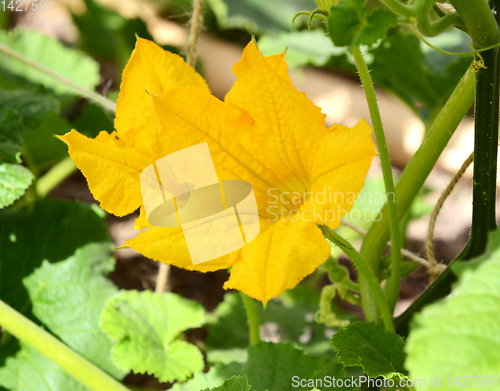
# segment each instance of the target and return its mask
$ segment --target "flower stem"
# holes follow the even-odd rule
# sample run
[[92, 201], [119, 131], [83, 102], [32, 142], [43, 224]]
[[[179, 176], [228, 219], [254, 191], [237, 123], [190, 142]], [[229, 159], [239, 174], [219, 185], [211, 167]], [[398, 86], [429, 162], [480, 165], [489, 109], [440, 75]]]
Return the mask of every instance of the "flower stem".
[[[437, 160], [461, 121], [473, 103], [474, 97], [475, 74], [471, 66], [462, 78], [444, 106], [426, 132], [422, 143], [405, 168], [396, 185], [396, 193], [398, 201], [399, 220], [407, 213], [414, 199], [422, 187], [425, 180], [435, 165]], [[377, 276], [380, 272], [381, 255], [390, 236], [388, 213], [387, 214], [387, 204], [382, 210], [381, 219], [371, 225], [363, 242], [360, 252]], [[375, 321], [378, 317], [377, 312], [373, 310], [373, 298], [369, 289], [364, 280], [360, 278], [360, 289], [365, 315], [368, 321]]]
[[370, 289], [376, 301], [379, 310], [381, 314], [385, 329], [387, 330], [394, 331], [394, 326], [392, 316], [392, 312], [390, 308], [386, 297], [380, 285], [378, 280], [370, 266], [362, 256], [352, 247], [350, 243], [328, 227], [324, 225], [320, 227], [325, 237], [336, 244], [352, 261], [361, 274], [367, 282]]
[[27, 344], [60, 366], [69, 374], [77, 380], [83, 385], [94, 391], [129, 391], [129, 389], [114, 379], [71, 349], [52, 335], [38, 326], [2, 301], [0, 299], [0, 326], [8, 332]]
[[55, 165], [42, 177], [37, 181], [36, 186], [36, 192], [39, 197], [44, 198], [48, 194], [64, 180], [76, 170], [76, 166], [70, 157], [68, 156]]
[[249, 333], [250, 345], [256, 344], [256, 343], [260, 342], [260, 324], [258, 311], [255, 300], [241, 292], [240, 292], [245, 308], [247, 314], [247, 318], [249, 329]]
[[368, 68], [359, 47], [355, 47], [352, 52], [366, 96], [371, 116], [380, 157], [387, 198], [390, 230], [392, 241], [391, 277], [388, 283], [388, 300], [391, 310], [393, 310], [399, 297], [400, 271], [401, 259], [401, 247], [402, 243], [396, 204], [396, 196], [389, 154], [374, 88]]
[[48, 75], [71, 88], [79, 94], [93, 101], [109, 111], [116, 112], [116, 103], [97, 93], [88, 90], [65, 78], [42, 65], [30, 59], [11, 49], [7, 46], [3, 44], [0, 44], [0, 51], [17, 60]]

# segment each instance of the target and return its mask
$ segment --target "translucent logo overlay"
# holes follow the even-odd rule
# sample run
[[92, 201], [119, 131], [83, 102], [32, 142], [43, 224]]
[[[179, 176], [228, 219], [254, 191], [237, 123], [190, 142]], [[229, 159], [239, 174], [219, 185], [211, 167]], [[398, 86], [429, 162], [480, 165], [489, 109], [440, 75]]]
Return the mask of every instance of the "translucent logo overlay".
[[242, 180], [219, 180], [217, 176], [207, 143], [202, 143], [167, 155], [145, 168], [140, 177], [142, 197], [147, 219], [150, 224], [157, 227], [181, 227], [183, 231], [193, 265], [206, 262], [239, 249], [256, 238], [260, 231], [259, 219], [256, 201], [252, 185]]

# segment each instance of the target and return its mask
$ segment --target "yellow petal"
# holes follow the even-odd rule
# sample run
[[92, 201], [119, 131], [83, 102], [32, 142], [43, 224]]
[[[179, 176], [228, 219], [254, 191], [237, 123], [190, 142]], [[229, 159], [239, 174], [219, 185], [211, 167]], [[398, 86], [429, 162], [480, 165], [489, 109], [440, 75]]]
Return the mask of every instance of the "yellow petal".
[[326, 224], [332, 228], [336, 228], [340, 224], [340, 220], [353, 206], [356, 198], [363, 186], [369, 168], [376, 153], [374, 144], [371, 137], [372, 129], [363, 118], [353, 129], [343, 126], [335, 126], [331, 128], [329, 133], [323, 138], [312, 162], [311, 177], [312, 184], [309, 199], [301, 208], [302, 218], [314, 221], [319, 224]]
[[242, 59], [232, 68], [238, 79], [226, 97], [225, 101], [248, 112], [255, 122], [254, 130], [255, 138], [265, 153], [265, 159], [284, 181], [291, 183], [287, 186], [302, 194], [309, 186], [309, 178], [310, 159], [317, 147], [320, 139], [326, 134], [325, 117], [321, 110], [310, 101], [303, 92], [298, 92], [292, 85], [277, 74], [252, 42], [244, 50]]
[[285, 60], [285, 52], [265, 57], [266, 61], [270, 67], [280, 77], [289, 83], [292, 84], [292, 83], [288, 74], [288, 67]]
[[185, 238], [181, 228], [165, 228], [153, 227], [148, 230], [140, 233], [137, 237], [126, 241], [126, 244], [138, 252], [151, 259], [168, 264], [190, 270], [196, 270], [202, 272], [208, 272], [227, 268], [233, 265], [239, 255], [240, 250], [234, 252], [230, 254], [205, 262], [193, 266]]
[[158, 141], [158, 133], [153, 114], [150, 94], [161, 95], [165, 93], [171, 88], [185, 86], [199, 87], [205, 91], [209, 91], [205, 81], [195, 70], [184, 62], [183, 58], [173, 53], [164, 50], [153, 42], [139, 38], [123, 73], [117, 105], [115, 125], [119, 138], [129, 145], [155, 154], [158, 159], [164, 155], [159, 149], [161, 145]]
[[95, 199], [99, 201], [103, 209], [118, 216], [122, 216], [132, 213], [141, 205], [142, 199], [140, 185], [140, 175], [143, 169], [151, 163], [151, 158], [142, 154], [134, 148], [124, 146], [122, 142], [115, 137], [115, 133], [109, 134], [103, 130], [95, 139], [91, 139], [74, 130], [59, 138], [67, 144], [70, 156], [86, 178], [90, 189]]
[[294, 288], [299, 282], [327, 260], [331, 250], [330, 246], [324, 238], [320, 229], [312, 222], [300, 220], [296, 221], [289, 221], [280, 220], [275, 223], [268, 222], [269, 228], [242, 249], [241, 260], [235, 263], [231, 271], [230, 279], [224, 285], [224, 289], [237, 289], [254, 298], [261, 301], [265, 304], [273, 298], [278, 296], [286, 290]]
[[252, 131], [254, 123], [245, 113], [197, 88], [177, 88], [162, 96], [153, 96], [153, 103], [156, 119], [160, 127], [160, 137], [166, 148], [170, 148], [175, 151], [207, 141], [219, 180], [225, 180], [238, 179], [246, 181], [253, 185], [260, 216], [271, 219], [267, 207], [275, 202], [274, 195], [267, 190], [277, 188], [279, 193], [284, 192], [291, 195], [291, 192], [268, 165], [261, 150], [253, 139]]

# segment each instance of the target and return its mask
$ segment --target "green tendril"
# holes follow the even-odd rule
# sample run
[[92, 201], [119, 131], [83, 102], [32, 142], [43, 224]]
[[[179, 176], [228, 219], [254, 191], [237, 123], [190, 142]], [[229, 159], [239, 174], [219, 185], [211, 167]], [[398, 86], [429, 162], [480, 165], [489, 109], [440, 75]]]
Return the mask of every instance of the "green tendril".
[[329, 12], [323, 9], [318, 8], [312, 11], [301, 11], [295, 14], [292, 20], [292, 23], [296, 29], [296, 27], [295, 22], [296, 18], [303, 15], [307, 15], [309, 17], [308, 20], [308, 30], [310, 31], [311, 29], [312, 21], [314, 18], [322, 20], [326, 20], [328, 15], [329, 15]]
[[434, 50], [440, 53], [447, 55], [455, 56], [459, 56], [463, 57], [478, 54], [480, 53], [500, 46], [500, 42], [490, 46], [479, 49], [475, 49], [469, 52], [465, 52], [459, 53], [446, 51], [438, 48], [425, 39], [412, 25], [408, 25], [408, 26], [416, 36], [420, 39], [427, 45]]

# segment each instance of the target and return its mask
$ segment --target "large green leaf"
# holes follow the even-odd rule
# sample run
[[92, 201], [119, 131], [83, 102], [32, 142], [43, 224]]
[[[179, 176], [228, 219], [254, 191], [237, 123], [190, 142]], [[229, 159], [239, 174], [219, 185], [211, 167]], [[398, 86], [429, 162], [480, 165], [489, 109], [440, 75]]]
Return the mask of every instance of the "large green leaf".
[[23, 195], [30, 185], [33, 179], [33, 174], [26, 168], [18, 164], [0, 163], [0, 209], [10, 205]]
[[402, 338], [397, 335], [393, 332], [382, 330], [376, 323], [370, 323], [356, 322], [340, 330], [332, 336], [332, 344], [337, 352], [340, 362], [347, 366], [362, 366], [366, 374], [374, 379], [380, 376], [387, 378], [395, 376], [401, 378], [405, 377], [406, 372], [403, 365], [405, 359], [405, 355], [403, 351], [404, 344]]
[[22, 118], [13, 110], [8, 110], [3, 118], [0, 119], [0, 162], [17, 163], [21, 163], [20, 155], [22, 151], [22, 129], [23, 131]]
[[208, 0], [208, 4], [215, 15], [220, 28], [225, 29], [240, 29], [245, 30], [250, 33], [261, 33], [265, 31], [288, 31], [293, 27], [292, 20], [295, 14], [305, 9], [315, 9], [316, 5], [314, 1], [310, 0], [275, 0], [271, 1], [265, 0]]
[[101, 242], [110, 240], [106, 227], [103, 223], [103, 216], [98, 214], [93, 207], [76, 202], [51, 199], [45, 199], [34, 204], [32, 209], [25, 209], [14, 212], [6, 210], [0, 212], [0, 298], [18, 311], [26, 313], [30, 308], [27, 290], [22, 286], [22, 279], [32, 273], [45, 260], [56, 262], [67, 258], [73, 254], [77, 248], [92, 242]]
[[0, 368], [0, 385], [11, 391], [57, 391], [61, 390], [82, 391], [90, 391], [75, 380], [57, 365], [35, 350], [28, 345], [22, 343], [22, 349], [17, 353], [15, 357], [8, 358], [4, 367]]
[[204, 364], [202, 355], [197, 347], [182, 340], [178, 339], [179, 334], [187, 329], [200, 327], [205, 321], [204, 309], [197, 303], [172, 293], [159, 294], [148, 291], [139, 292], [135, 291], [122, 291], [108, 301], [102, 314], [101, 323], [102, 328], [114, 343], [113, 356], [115, 363], [121, 367], [139, 373], [146, 373], [153, 374], [163, 381], [185, 380], [195, 372], [202, 371]]
[[456, 389], [457, 385], [472, 390], [482, 390], [485, 386], [489, 376], [490, 386], [498, 388], [497, 377], [500, 372], [499, 350], [500, 346], [500, 230], [490, 234], [488, 255], [481, 258], [481, 262], [476, 262], [475, 267], [463, 270], [458, 282], [447, 299], [424, 308], [421, 314], [417, 314], [412, 324], [406, 348], [408, 355], [406, 365], [410, 371], [410, 378], [425, 379], [425, 385], [418, 389], [424, 391], [434, 389], [429, 379], [440, 377], [440, 389]]
[[[100, 83], [99, 67], [97, 63], [89, 57], [80, 52], [66, 47], [56, 40], [36, 31], [28, 30], [17, 30], [8, 33], [0, 30], [0, 42], [37, 63], [64, 77], [83, 88], [94, 91], [95, 86]], [[59, 94], [75, 94], [74, 90], [65, 84], [33, 67], [24, 64], [6, 55], [0, 57], [0, 67], [5, 72], [27, 80], [32, 83], [41, 84]]]
[[28, 277], [24, 279], [23, 283], [28, 290], [33, 308], [33, 314], [66, 344], [102, 369], [117, 378], [123, 377], [126, 372], [116, 367], [112, 360], [111, 353], [112, 343], [99, 326], [100, 315], [106, 300], [118, 291], [105, 276], [114, 269], [114, 259], [110, 256], [114, 246], [108, 242], [103, 244], [89, 244], [77, 250], [74, 255], [63, 261], [52, 264], [46, 261]]

